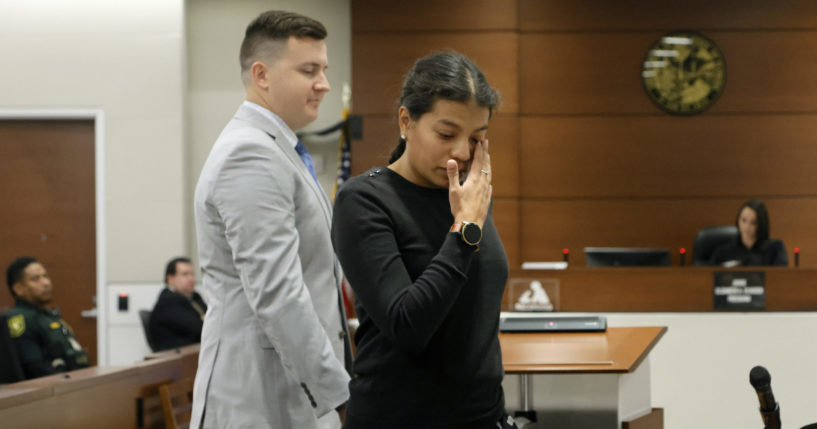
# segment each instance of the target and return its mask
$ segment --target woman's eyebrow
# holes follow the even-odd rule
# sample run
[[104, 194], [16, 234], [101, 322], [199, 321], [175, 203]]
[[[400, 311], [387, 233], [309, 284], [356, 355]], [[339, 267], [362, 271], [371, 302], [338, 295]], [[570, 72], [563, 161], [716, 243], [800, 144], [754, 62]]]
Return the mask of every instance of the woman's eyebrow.
[[460, 125], [452, 121], [445, 119], [441, 119], [436, 122], [459, 129], [461, 129]]

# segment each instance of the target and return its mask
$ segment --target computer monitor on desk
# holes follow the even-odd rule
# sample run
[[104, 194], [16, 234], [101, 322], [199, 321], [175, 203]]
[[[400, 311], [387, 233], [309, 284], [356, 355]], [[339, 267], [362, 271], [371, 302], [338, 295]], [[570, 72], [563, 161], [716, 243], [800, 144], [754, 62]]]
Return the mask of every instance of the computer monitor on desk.
[[669, 249], [637, 248], [611, 247], [585, 247], [584, 249], [586, 264], [589, 267], [607, 267], [630, 266], [671, 266], [671, 254]]

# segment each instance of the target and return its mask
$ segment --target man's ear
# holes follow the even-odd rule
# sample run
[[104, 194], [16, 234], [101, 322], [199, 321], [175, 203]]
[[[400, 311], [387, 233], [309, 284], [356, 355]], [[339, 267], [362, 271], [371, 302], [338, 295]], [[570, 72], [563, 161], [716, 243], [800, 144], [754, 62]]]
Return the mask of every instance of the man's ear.
[[251, 79], [253, 84], [265, 90], [270, 86], [268, 81], [267, 74], [268, 69], [266, 64], [261, 61], [255, 61], [250, 68]]
[[19, 283], [21, 282], [17, 282], [12, 285], [12, 289], [14, 292], [15, 297], [21, 296], [25, 290], [23, 284]]

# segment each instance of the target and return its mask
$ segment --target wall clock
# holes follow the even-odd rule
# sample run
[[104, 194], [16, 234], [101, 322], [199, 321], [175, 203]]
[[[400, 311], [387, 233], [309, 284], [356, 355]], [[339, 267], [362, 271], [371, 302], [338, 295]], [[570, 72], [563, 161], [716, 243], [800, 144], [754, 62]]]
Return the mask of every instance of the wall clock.
[[698, 114], [711, 106], [723, 92], [726, 81], [726, 63], [722, 52], [712, 41], [696, 32], [674, 32], [660, 38], [648, 51], [644, 61], [641, 75], [643, 86], [649, 98], [660, 108], [671, 114], [686, 115]]

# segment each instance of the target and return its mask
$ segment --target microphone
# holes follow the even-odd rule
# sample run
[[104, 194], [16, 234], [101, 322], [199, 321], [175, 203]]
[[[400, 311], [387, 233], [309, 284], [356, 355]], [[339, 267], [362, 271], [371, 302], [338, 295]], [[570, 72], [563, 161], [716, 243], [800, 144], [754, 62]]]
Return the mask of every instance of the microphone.
[[685, 261], [686, 249], [682, 247], [682, 248], [679, 249], [680, 259], [680, 266], [685, 266]]
[[794, 265], [795, 267], [799, 267], [800, 248], [796, 247], [794, 249], [794, 254], [795, 258]]
[[760, 405], [760, 413], [766, 429], [780, 429], [781, 427], [779, 404], [776, 402], [770, 386], [771, 377], [767, 369], [762, 366], [756, 366], [751, 369], [749, 378], [751, 384], [757, 392]]

